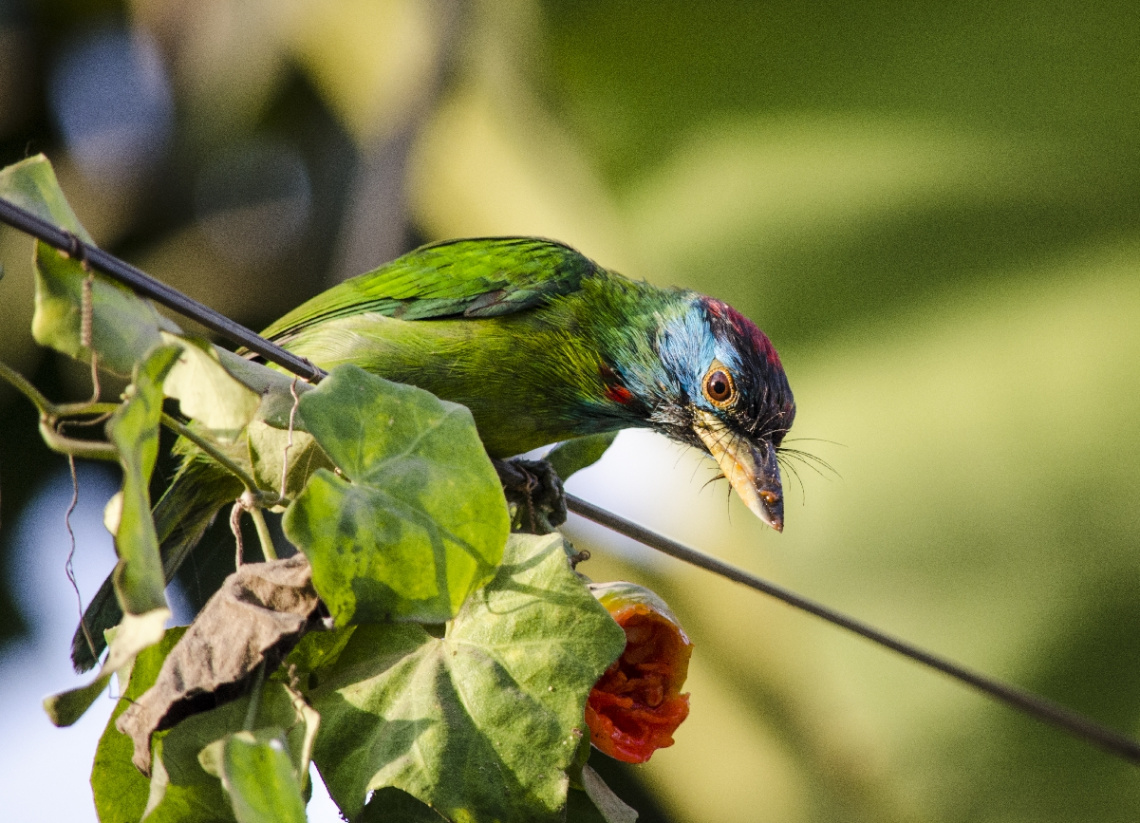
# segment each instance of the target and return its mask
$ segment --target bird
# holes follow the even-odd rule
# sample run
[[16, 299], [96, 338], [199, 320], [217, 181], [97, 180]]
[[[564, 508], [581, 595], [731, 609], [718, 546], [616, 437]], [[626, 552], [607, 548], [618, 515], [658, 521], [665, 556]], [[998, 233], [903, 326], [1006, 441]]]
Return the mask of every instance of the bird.
[[[710, 455], [746, 507], [777, 532], [784, 527], [783, 494], [778, 456], [797, 410], [782, 362], [767, 334], [725, 302], [698, 293], [625, 278], [561, 242], [533, 237], [496, 237], [449, 240], [422, 246], [370, 272], [351, 278], [310, 299], [266, 328], [262, 336], [327, 371], [349, 363], [387, 379], [414, 385], [469, 409], [488, 455], [499, 460], [574, 437], [645, 427]], [[153, 510], [168, 579], [220, 510], [242, 493], [241, 485], [200, 453], [186, 449], [184, 464]], [[108, 581], [92, 601], [71, 647], [77, 670], [92, 667], [101, 648], [102, 631], [122, 617]]]

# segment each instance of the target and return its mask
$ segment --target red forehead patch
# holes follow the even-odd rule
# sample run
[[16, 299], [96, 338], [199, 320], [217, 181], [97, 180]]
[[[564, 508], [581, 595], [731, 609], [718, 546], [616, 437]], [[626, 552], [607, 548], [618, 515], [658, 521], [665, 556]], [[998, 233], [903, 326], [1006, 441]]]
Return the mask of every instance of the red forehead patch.
[[782, 365], [776, 350], [767, 336], [751, 321], [729, 305], [716, 299], [706, 298], [705, 303], [709, 312], [715, 316], [728, 322], [737, 336], [749, 340], [755, 350], [763, 354], [770, 365], [782, 369]]

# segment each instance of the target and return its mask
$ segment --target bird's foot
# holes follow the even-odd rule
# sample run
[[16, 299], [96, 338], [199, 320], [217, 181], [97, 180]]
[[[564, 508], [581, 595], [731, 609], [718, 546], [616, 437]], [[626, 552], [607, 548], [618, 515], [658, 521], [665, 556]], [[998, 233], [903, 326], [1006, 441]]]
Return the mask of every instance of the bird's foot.
[[493, 459], [493, 463], [499, 475], [507, 500], [513, 507], [514, 520], [512, 530], [535, 534], [547, 534], [566, 521], [567, 511], [562, 481], [548, 461], [514, 458], [507, 460]]

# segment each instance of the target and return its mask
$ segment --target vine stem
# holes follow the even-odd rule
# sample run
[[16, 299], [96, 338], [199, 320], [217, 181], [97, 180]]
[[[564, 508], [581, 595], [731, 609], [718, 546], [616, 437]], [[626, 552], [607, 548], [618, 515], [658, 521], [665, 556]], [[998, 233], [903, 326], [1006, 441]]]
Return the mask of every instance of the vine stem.
[[88, 414], [101, 414], [116, 408], [115, 404], [91, 402], [73, 403], [56, 405], [49, 401], [21, 374], [0, 360], [0, 376], [28, 399], [40, 414], [39, 428], [46, 445], [55, 452], [74, 457], [114, 461], [118, 460], [118, 451], [112, 444], [101, 441], [67, 437], [56, 426], [62, 418]]
[[261, 507], [255, 506], [248, 510], [260, 542], [263, 556], [266, 561], [271, 561], [279, 559], [278, 558], [274, 543]]
[[50, 417], [57, 408], [41, 394], [36, 387], [21, 374], [7, 365], [4, 361], [0, 359], [0, 376], [28, 399], [37, 410], [42, 417]]
[[161, 417], [163, 424], [179, 435], [189, 440], [237, 477], [254, 499], [255, 507], [267, 504], [272, 505], [278, 503], [278, 497], [275, 493], [263, 491], [254, 479], [238, 464], [226, 455], [210, 440], [202, 436], [190, 427], [164, 412]]

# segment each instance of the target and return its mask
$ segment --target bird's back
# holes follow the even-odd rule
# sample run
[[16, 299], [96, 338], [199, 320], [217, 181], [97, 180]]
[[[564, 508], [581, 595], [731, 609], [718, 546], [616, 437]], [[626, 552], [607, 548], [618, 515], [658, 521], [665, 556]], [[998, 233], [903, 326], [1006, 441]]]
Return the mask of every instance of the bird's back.
[[605, 272], [590, 259], [562, 243], [537, 238], [513, 237], [452, 240], [423, 246], [372, 271], [350, 279], [318, 295], [279, 319], [264, 331], [265, 337], [285, 345], [300, 331], [327, 320], [367, 313], [407, 320], [502, 316], [530, 309], [555, 296], [578, 290], [583, 280]]
[[370, 273], [354, 278], [311, 300], [270, 327], [265, 334], [326, 369], [350, 362], [388, 379], [415, 385], [470, 408], [489, 453], [505, 457], [569, 437], [641, 424], [639, 418], [607, 394], [612, 359], [640, 350], [652, 360], [652, 334], [664, 306], [679, 302], [681, 293], [662, 290], [612, 274], [563, 244], [529, 237], [453, 241], [421, 248]]

